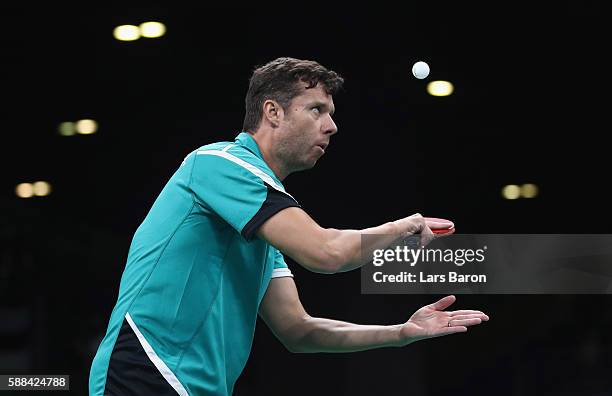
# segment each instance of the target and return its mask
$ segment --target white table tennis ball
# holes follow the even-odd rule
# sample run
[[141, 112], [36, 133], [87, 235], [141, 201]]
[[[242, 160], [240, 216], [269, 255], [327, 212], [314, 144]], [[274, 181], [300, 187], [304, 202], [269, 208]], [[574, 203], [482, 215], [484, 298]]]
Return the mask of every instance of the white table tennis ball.
[[429, 74], [430, 70], [428, 64], [422, 61], [418, 61], [413, 65], [412, 70], [413, 75], [418, 79], [422, 79], [426, 78]]

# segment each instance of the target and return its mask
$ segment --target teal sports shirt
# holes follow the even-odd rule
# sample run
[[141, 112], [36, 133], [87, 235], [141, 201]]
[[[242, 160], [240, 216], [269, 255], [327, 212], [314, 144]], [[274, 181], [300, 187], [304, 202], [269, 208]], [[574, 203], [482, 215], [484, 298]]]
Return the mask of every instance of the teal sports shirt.
[[118, 300], [112, 312], [107, 331], [92, 363], [89, 384], [90, 395], [121, 395], [128, 394], [231, 395], [234, 384], [244, 367], [250, 353], [259, 306], [271, 279], [275, 277], [292, 276], [280, 251], [255, 235], [257, 230], [270, 216], [285, 208], [298, 205], [265, 162], [255, 140], [244, 131], [232, 142], [220, 142], [201, 147], [188, 155], [167, 183], [134, 235], [120, 284]]

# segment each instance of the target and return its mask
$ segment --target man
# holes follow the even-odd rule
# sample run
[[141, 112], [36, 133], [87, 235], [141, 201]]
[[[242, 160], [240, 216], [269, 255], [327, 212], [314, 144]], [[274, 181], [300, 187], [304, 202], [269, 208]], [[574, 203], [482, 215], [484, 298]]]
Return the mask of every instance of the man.
[[[248, 358], [258, 313], [288, 350], [295, 352], [348, 352], [380, 347], [403, 346], [421, 339], [460, 332], [489, 318], [480, 311], [443, 312], [455, 299], [449, 296], [420, 309], [405, 323], [392, 326], [366, 326], [309, 316], [302, 307], [292, 275], [283, 258], [283, 252], [309, 270], [324, 273], [347, 271], [363, 265], [360, 250], [386, 247], [399, 237], [420, 233], [424, 239], [433, 237], [431, 229], [448, 225], [428, 223], [418, 214], [365, 230], [339, 230], [322, 228], [302, 210], [297, 202], [283, 187], [282, 180], [291, 173], [313, 167], [325, 151], [337, 129], [332, 117], [334, 110], [333, 95], [344, 82], [340, 76], [315, 62], [288, 58], [279, 58], [255, 70], [251, 78], [246, 100], [246, 113], [243, 130], [233, 142], [220, 142], [201, 147], [188, 155], [164, 188], [134, 236], [120, 287], [118, 300], [112, 314], [107, 332], [94, 359], [90, 376], [90, 395], [229, 395]], [[361, 246], [362, 234], [379, 235], [370, 246]]]

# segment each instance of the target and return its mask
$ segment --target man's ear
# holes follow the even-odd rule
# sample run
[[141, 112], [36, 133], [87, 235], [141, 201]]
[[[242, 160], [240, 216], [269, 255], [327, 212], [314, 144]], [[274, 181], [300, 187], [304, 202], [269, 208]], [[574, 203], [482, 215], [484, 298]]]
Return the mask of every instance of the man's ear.
[[281, 106], [276, 101], [272, 100], [266, 100], [263, 105], [263, 116], [273, 127], [277, 127], [282, 119], [283, 115], [283, 110]]

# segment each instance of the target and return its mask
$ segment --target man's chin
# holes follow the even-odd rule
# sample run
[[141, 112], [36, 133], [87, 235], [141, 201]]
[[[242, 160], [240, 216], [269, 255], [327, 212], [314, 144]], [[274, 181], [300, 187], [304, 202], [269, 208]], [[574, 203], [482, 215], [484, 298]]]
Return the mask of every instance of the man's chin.
[[305, 161], [301, 163], [294, 166], [294, 172], [302, 171], [312, 169], [316, 164], [318, 160], [318, 157], [317, 159], [313, 159], [308, 161]]
[[305, 166], [304, 170], [313, 168], [317, 163], [320, 158], [321, 157], [316, 157], [305, 164]]

